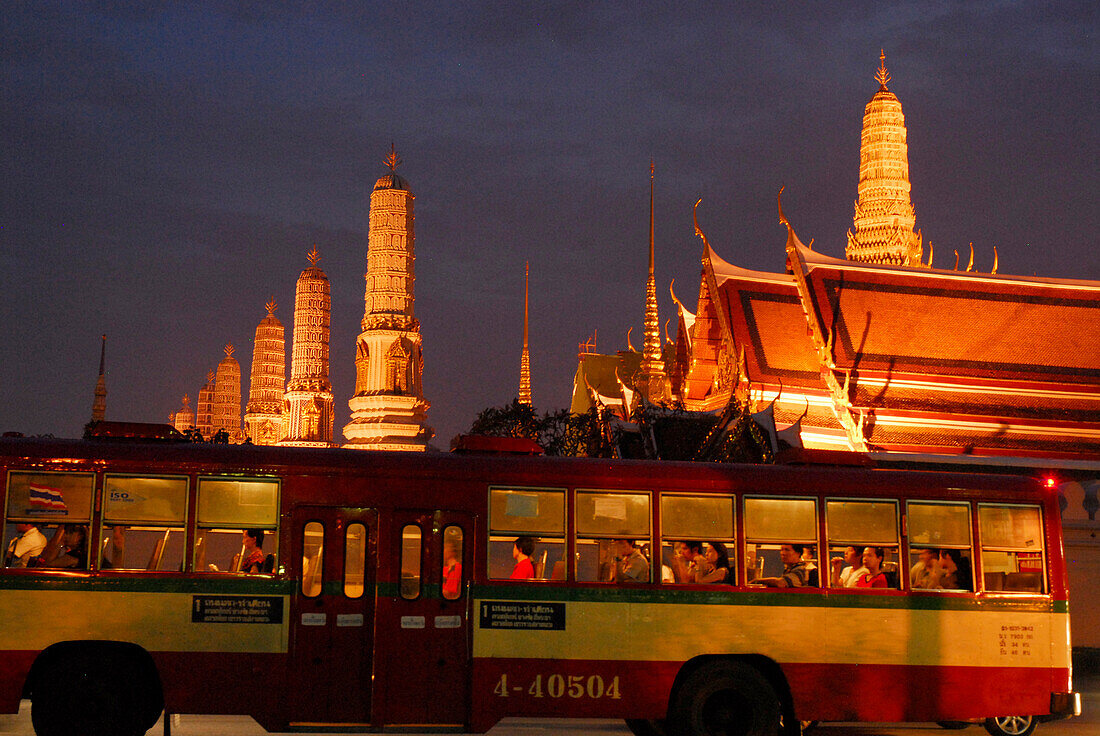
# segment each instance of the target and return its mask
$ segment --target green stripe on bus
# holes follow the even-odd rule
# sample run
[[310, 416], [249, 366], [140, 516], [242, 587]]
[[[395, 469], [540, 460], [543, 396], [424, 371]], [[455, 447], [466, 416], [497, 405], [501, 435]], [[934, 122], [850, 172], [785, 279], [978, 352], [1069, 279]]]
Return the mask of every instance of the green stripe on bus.
[[627, 603], [807, 607], [907, 610], [981, 610], [1027, 612], [1068, 613], [1068, 602], [1048, 599], [994, 597], [968, 598], [931, 594], [910, 595], [824, 594], [787, 593], [780, 590], [714, 591], [603, 587], [575, 588], [523, 585], [476, 585], [471, 594], [475, 599], [493, 599], [523, 601], [586, 601]]
[[296, 591], [296, 581], [259, 577], [191, 578], [134, 576], [130, 577], [41, 577], [29, 575], [0, 576], [0, 590], [80, 591], [91, 592], [144, 592], [212, 594], [271, 595], [290, 595]]

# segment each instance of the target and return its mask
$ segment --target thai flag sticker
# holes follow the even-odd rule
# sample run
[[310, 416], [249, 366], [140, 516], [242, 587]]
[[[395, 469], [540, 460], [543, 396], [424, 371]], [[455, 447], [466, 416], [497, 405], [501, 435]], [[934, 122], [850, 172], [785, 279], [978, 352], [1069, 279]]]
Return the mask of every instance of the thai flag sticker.
[[68, 510], [60, 490], [42, 485], [28, 484], [28, 496], [30, 507], [35, 510], [53, 513], [66, 513]]

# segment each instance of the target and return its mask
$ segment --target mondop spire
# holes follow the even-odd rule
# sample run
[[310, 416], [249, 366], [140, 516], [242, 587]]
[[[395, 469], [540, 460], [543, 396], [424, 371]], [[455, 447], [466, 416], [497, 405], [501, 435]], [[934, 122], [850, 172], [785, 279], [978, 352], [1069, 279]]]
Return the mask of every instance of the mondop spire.
[[395, 170], [402, 162], [392, 146], [385, 163], [390, 172], [377, 180], [370, 198], [370, 207], [364, 317], [356, 346], [356, 384], [354, 396], [350, 400], [351, 420], [343, 429], [347, 448], [425, 451], [433, 431], [426, 425], [426, 412], [430, 405], [423, 397], [422, 384], [423, 363], [419, 323], [414, 316], [414, 197], [408, 184]]
[[861, 140], [858, 199], [855, 203], [854, 232], [849, 231], [845, 257], [852, 261], [914, 266], [922, 265], [922, 238], [919, 231], [914, 233], [915, 213], [910, 198], [910, 187], [905, 123], [901, 103], [887, 87], [890, 77], [886, 69], [882, 51], [876, 77], [880, 87], [865, 108]]

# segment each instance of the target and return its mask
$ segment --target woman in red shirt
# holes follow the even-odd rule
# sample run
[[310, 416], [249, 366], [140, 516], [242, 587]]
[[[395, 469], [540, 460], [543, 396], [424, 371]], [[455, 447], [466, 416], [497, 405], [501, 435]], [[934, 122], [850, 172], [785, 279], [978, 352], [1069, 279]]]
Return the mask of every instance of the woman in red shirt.
[[529, 536], [521, 536], [515, 540], [513, 551], [513, 556], [515, 564], [509, 579], [532, 579], [536, 576], [533, 564], [530, 558], [534, 551], [534, 539]]
[[862, 562], [867, 571], [857, 579], [855, 587], [862, 588], [887, 588], [888, 584], [885, 574], [881, 569], [884, 556], [884, 548], [868, 546], [864, 548], [862, 555]]

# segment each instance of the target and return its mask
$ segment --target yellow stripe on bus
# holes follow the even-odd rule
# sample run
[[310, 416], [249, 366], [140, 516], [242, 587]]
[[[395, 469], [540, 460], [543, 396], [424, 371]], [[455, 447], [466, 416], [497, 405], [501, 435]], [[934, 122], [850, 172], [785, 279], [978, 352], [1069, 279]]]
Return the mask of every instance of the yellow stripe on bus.
[[289, 599], [283, 595], [284, 623], [192, 623], [191, 609], [193, 600], [190, 594], [129, 592], [122, 594], [87, 591], [56, 591], [6, 590], [0, 597], [0, 620], [6, 623], [0, 630], [0, 650], [37, 650], [59, 641], [89, 639], [102, 639], [134, 642], [151, 651], [225, 652], [240, 653], [285, 653], [288, 649], [288, 627]]
[[[474, 620], [473, 657], [654, 661], [683, 661], [702, 654], [758, 653], [782, 662], [1021, 667], [1069, 667], [1068, 613], [1025, 612], [759, 606], [690, 605], [574, 601], [565, 603], [565, 630], [539, 630], [480, 628], [476, 614]], [[482, 601], [474, 601], [475, 612]]]

